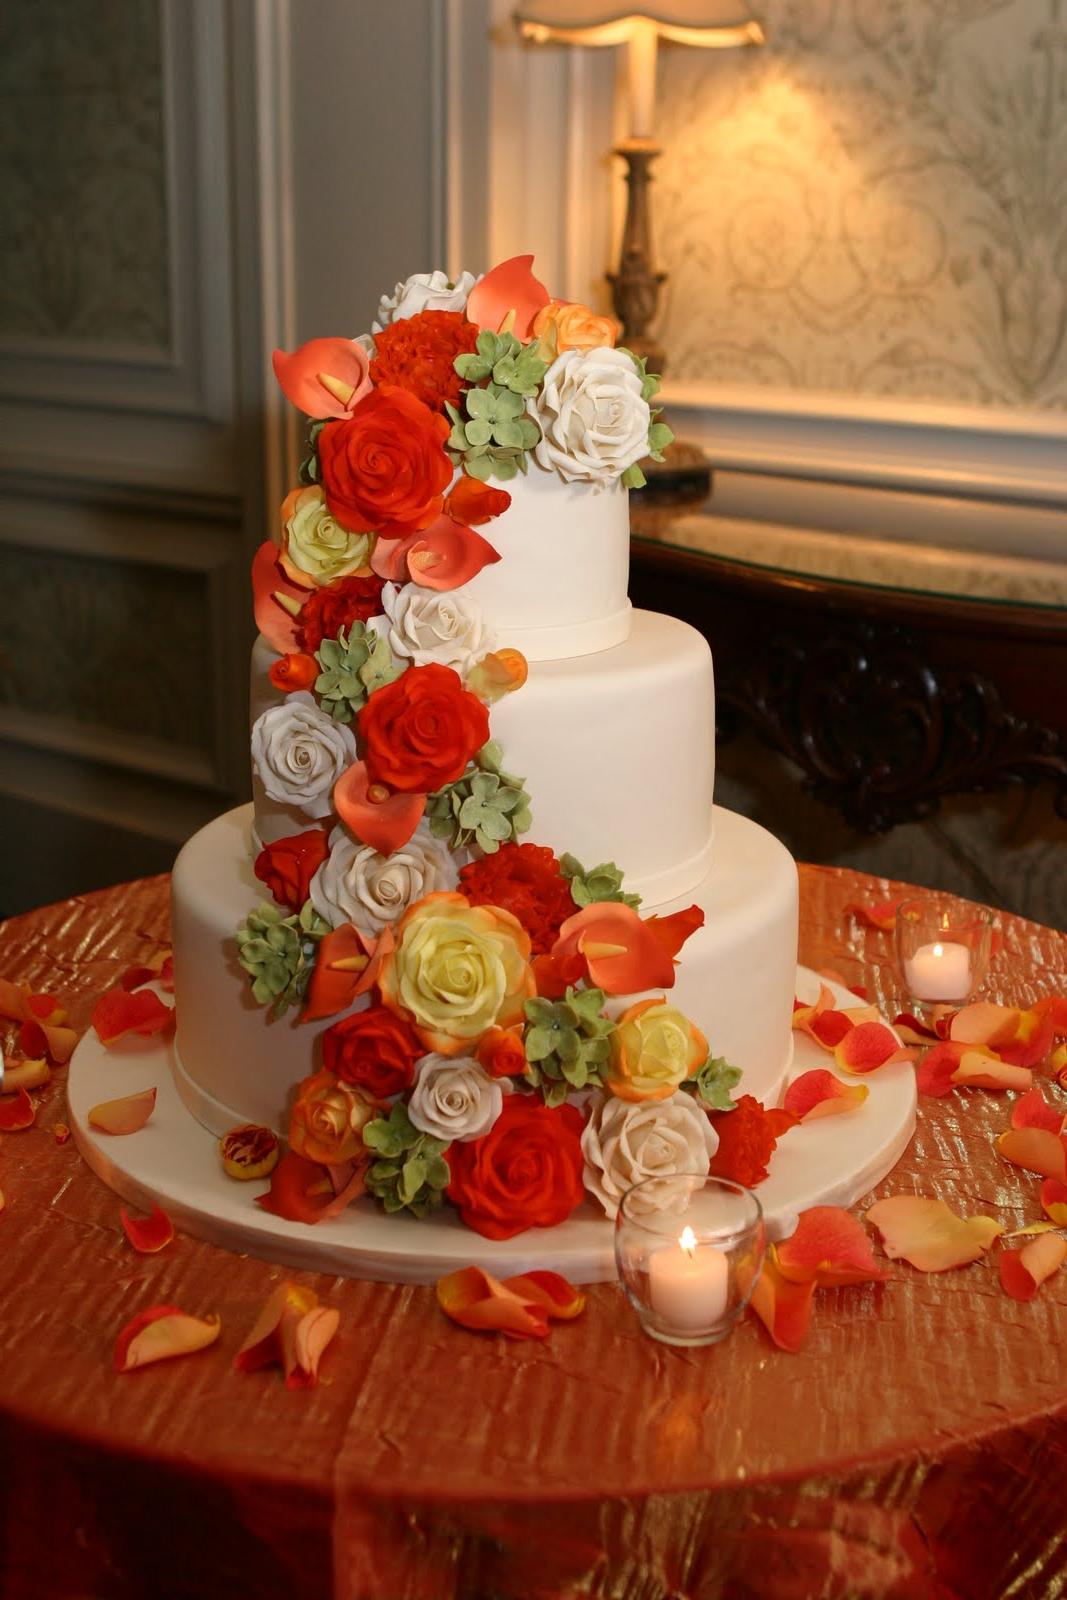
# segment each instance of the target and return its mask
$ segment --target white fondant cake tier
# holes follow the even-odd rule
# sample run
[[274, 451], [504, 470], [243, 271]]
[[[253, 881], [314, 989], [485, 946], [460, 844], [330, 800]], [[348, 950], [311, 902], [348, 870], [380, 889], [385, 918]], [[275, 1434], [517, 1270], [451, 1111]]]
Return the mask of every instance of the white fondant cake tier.
[[[300, 1025], [293, 1010], [274, 1024], [252, 998], [247, 979], [237, 963], [233, 935], [252, 907], [267, 896], [252, 873], [248, 844], [252, 806], [227, 812], [198, 832], [179, 853], [172, 879], [172, 913], [177, 1012], [176, 1048], [178, 1083], [192, 1112], [217, 1134], [244, 1120], [285, 1129], [288, 1101], [297, 1082], [319, 1066], [320, 1037], [328, 1022]], [[716, 808], [716, 863], [696, 889], [678, 900], [678, 906], [696, 902], [705, 910], [706, 925], [685, 944], [672, 998], [706, 1033], [712, 1050], [744, 1070], [743, 1089], [768, 1103], [774, 1101], [788, 1063], [797, 940], [797, 873], [791, 857], [779, 842], [750, 820]]]
[[628, 597], [629, 529], [628, 493], [618, 481], [598, 491], [586, 483], [568, 484], [553, 471], [545, 471], [529, 456], [527, 471], [502, 485], [512, 497], [509, 509], [480, 530], [502, 557], [463, 587], [463, 593], [476, 603], [501, 644], [518, 649], [532, 662], [585, 654], [610, 648], [625, 640], [631, 620]]
[[[532, 800], [533, 825], [528, 837], [559, 852], [571, 851], [588, 867], [613, 859], [626, 873], [626, 887], [653, 905], [690, 891], [705, 878], [711, 863], [711, 825], [714, 778], [714, 685], [711, 653], [702, 635], [676, 618], [635, 610], [631, 635], [613, 649], [578, 658], [533, 663], [525, 686], [491, 707], [491, 735], [503, 746], [506, 769], [523, 777]], [[264, 844], [314, 825], [305, 813], [270, 800], [253, 772], [256, 838]], [[275, 654], [261, 637], [252, 650], [251, 720], [281, 698], [267, 676]]]

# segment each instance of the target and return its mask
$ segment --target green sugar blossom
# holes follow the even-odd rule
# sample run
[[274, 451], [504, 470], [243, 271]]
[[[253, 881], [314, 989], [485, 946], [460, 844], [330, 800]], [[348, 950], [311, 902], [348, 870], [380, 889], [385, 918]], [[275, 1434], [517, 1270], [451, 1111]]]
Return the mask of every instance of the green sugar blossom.
[[581, 907], [597, 902], [617, 901], [636, 909], [641, 905], [641, 899], [639, 895], [622, 891], [623, 873], [613, 862], [602, 863], [587, 872], [574, 855], [565, 852], [560, 861], [561, 872], [570, 882], [571, 894], [576, 906]]
[[450, 1180], [450, 1170], [443, 1156], [448, 1144], [416, 1129], [403, 1102], [399, 1101], [392, 1107], [388, 1118], [378, 1117], [363, 1128], [364, 1143], [379, 1156], [367, 1172], [367, 1188], [379, 1200], [386, 1212], [393, 1213], [406, 1209], [420, 1219], [441, 1206], [444, 1190]]
[[496, 333], [482, 329], [477, 338], [476, 353], [465, 353], [456, 357], [453, 364], [457, 374], [469, 384], [478, 385], [491, 377], [493, 384], [525, 397], [533, 395], [539, 387], [548, 365], [538, 354], [539, 345], [536, 339], [524, 347], [512, 333]]
[[283, 916], [279, 908], [263, 902], [253, 911], [235, 934], [239, 962], [251, 980], [253, 997], [260, 1005], [269, 1005], [271, 1020], [276, 1020], [292, 1005], [302, 1001], [312, 972], [317, 943], [330, 929], [307, 900], [299, 914]]
[[742, 1076], [741, 1069], [732, 1066], [723, 1058], [709, 1057], [702, 1067], [689, 1079], [682, 1084], [682, 1088], [693, 1093], [708, 1109], [719, 1111], [730, 1111], [736, 1108], [730, 1091], [739, 1083]]
[[313, 686], [322, 706], [337, 722], [348, 723], [375, 690], [396, 679], [404, 669], [393, 658], [386, 640], [357, 620], [350, 627], [347, 635], [342, 627], [336, 639], [324, 639], [314, 656], [322, 669]]
[[528, 1023], [524, 1042], [527, 1059], [527, 1080], [540, 1088], [546, 1105], [555, 1106], [564, 1101], [570, 1089], [581, 1089], [599, 1084], [610, 1057], [609, 1039], [615, 1024], [601, 1013], [605, 998], [603, 990], [592, 988], [577, 990], [568, 986], [564, 999], [556, 1001], [536, 997], [525, 1002], [525, 1013]]
[[530, 799], [522, 779], [501, 770], [502, 749], [496, 741], [489, 741], [475, 756], [476, 769], [428, 797], [426, 816], [434, 837], [448, 839], [451, 848], [458, 849], [475, 844], [486, 854], [494, 854], [500, 846], [528, 830], [532, 821]]

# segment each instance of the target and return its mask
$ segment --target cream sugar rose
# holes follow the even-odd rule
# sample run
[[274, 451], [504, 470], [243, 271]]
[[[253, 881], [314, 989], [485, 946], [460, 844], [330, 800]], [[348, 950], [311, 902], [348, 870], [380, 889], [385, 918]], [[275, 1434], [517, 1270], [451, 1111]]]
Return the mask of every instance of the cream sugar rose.
[[562, 1222], [584, 1203], [612, 1216], [624, 1189], [645, 1177], [710, 1168], [717, 1140], [703, 1097], [725, 1061], [742, 1071], [741, 1090], [772, 1103], [789, 1061], [796, 952], [796, 870], [785, 849], [752, 822], [713, 807], [714, 683], [707, 643], [685, 623], [629, 607], [627, 490], [669, 436], [655, 412], [656, 381], [616, 340], [610, 320], [551, 298], [520, 257], [479, 278], [418, 274], [383, 297], [370, 336], [318, 340], [274, 361], [283, 392], [310, 418], [306, 482], [293, 488], [253, 570], [258, 637], [251, 662], [253, 805], [219, 819], [189, 841], [173, 874], [178, 1080], [188, 1104], [218, 1134], [243, 1121], [267, 1125], [290, 1139], [264, 1204], [286, 1216], [312, 1222], [315, 1175], [323, 1165], [366, 1204], [422, 1216], [453, 1206], [466, 1224], [496, 1239]]

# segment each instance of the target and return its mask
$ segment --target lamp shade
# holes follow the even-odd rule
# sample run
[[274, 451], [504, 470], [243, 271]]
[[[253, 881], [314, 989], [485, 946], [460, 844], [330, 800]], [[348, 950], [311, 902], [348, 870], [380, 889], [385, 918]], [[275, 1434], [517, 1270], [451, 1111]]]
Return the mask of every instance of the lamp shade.
[[659, 36], [680, 43], [709, 47], [763, 42], [763, 30], [745, 0], [652, 0], [628, 5], [625, 0], [525, 0], [514, 11], [515, 22], [526, 37], [542, 42], [552, 38], [571, 43], [613, 45], [627, 41], [638, 28], [652, 26]]

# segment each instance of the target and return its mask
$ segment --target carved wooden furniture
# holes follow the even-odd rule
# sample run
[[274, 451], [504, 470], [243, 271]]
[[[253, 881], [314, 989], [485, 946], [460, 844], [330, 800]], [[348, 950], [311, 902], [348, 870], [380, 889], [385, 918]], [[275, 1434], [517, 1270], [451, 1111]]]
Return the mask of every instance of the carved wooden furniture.
[[637, 506], [634, 511], [630, 594], [635, 604], [679, 615], [704, 633], [714, 649], [720, 740], [747, 726], [798, 765], [815, 794], [833, 803], [850, 824], [872, 834], [933, 814], [944, 796], [1017, 783], [1051, 783], [1057, 812], [1067, 819], [1067, 608], [918, 592], [758, 566], [673, 542], [671, 513]]

